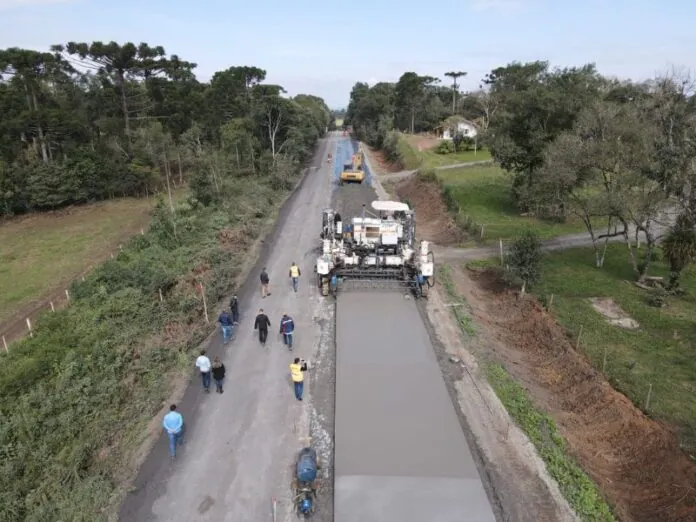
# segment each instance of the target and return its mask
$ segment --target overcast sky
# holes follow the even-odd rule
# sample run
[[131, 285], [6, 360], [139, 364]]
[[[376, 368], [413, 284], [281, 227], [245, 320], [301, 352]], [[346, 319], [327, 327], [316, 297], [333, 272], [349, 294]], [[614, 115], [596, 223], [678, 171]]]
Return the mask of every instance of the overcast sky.
[[468, 76], [460, 81], [464, 90], [476, 88], [483, 76], [493, 68], [514, 61], [548, 60], [555, 65], [566, 66], [594, 62], [603, 74], [643, 79], [675, 67], [696, 70], [696, 2], [668, 0], [662, 4], [640, 0], [442, 0], [427, 2], [411, 0], [352, 0], [347, 3], [327, 0], [137, 0], [0, 0], [0, 48], [17, 47], [46, 50], [52, 44], [70, 41], [131, 41], [163, 46], [167, 52], [198, 64], [197, 78], [207, 81], [214, 72], [235, 65], [255, 65], [267, 70], [269, 82], [282, 84], [292, 95], [303, 92], [321, 95], [332, 108], [346, 106], [350, 90], [355, 81], [395, 81], [405, 70], [440, 77], [448, 70], [467, 70]]

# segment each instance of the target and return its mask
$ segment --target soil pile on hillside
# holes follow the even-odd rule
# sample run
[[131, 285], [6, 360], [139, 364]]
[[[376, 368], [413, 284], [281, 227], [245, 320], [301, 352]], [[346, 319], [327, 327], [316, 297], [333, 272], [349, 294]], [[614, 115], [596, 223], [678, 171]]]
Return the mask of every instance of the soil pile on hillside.
[[623, 395], [613, 389], [600, 372], [596, 371], [585, 357], [577, 352], [561, 326], [533, 298], [521, 299], [500, 284], [498, 274], [491, 271], [469, 271], [457, 276], [458, 287], [472, 308], [475, 318], [484, 328], [483, 334], [489, 337], [490, 355], [504, 363], [509, 372], [528, 389], [535, 402], [555, 419], [572, 452], [583, 468], [598, 484], [622, 521], [651, 522], [679, 522], [696, 521], [696, 466], [680, 449], [675, 436], [668, 428], [648, 418]]
[[427, 240], [443, 246], [455, 245], [467, 238], [451, 217], [443, 200], [440, 187], [433, 183], [419, 180], [417, 176], [413, 176], [408, 179], [396, 185], [396, 192], [400, 200], [405, 202], [416, 210], [416, 233], [419, 239]]

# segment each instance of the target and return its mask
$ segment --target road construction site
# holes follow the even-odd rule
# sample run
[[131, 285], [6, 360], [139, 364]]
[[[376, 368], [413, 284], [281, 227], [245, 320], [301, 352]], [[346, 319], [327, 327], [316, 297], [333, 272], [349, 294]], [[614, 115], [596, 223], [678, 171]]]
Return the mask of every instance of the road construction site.
[[[143, 465], [136, 483], [121, 509], [120, 518], [125, 521], [288, 521], [294, 519], [292, 484], [296, 454], [310, 444], [322, 460], [314, 520], [343, 522], [449, 520], [495, 521], [572, 521], [574, 516], [524, 435], [514, 426], [486, 383], [478, 377], [475, 360], [467, 360], [459, 328], [437, 283], [426, 299], [415, 299], [408, 291], [339, 291], [337, 299], [322, 296], [312, 271], [320, 248], [321, 211], [330, 206], [347, 218], [359, 215], [364, 206], [385, 194], [366, 163], [365, 182], [340, 186], [337, 180], [341, 167], [356, 150], [356, 144], [334, 133], [321, 142], [308, 173], [281, 213], [277, 228], [250, 279], [239, 293], [242, 317], [231, 345], [223, 346], [216, 335], [206, 348], [211, 356], [219, 355], [229, 370], [226, 394], [212, 397], [202, 394], [198, 380], [191, 382], [179, 405], [187, 423], [186, 444], [173, 463], [167, 457], [167, 441], [160, 440]], [[260, 346], [252, 325], [255, 314], [262, 306], [275, 327], [282, 313], [289, 313], [296, 321], [295, 351], [290, 354], [272, 331], [266, 347]], [[296, 355], [310, 361], [304, 402], [294, 401], [287, 366]], [[257, 274], [265, 265], [270, 276], [272, 296], [262, 299], [258, 291]], [[294, 260], [303, 272], [298, 294], [292, 291], [286, 272]], [[326, 160], [330, 153], [336, 158], [333, 165]]]

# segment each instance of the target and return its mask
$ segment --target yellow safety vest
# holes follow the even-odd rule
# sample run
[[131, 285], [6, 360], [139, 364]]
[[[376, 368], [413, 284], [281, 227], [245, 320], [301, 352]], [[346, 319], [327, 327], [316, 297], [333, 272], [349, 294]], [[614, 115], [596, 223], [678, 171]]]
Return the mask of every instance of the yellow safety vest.
[[295, 382], [303, 382], [304, 375], [301, 369], [301, 364], [294, 364], [294, 363], [289, 365], [291, 373], [292, 381]]
[[291, 277], [295, 278], [299, 277], [299, 269], [296, 265], [292, 265], [290, 269]]

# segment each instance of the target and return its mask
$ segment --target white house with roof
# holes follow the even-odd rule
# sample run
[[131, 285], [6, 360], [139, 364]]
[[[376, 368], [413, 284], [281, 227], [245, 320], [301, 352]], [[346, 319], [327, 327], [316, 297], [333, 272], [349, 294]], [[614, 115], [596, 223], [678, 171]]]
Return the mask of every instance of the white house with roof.
[[460, 116], [451, 116], [441, 123], [435, 130], [437, 134], [438, 138], [448, 140], [452, 139], [459, 134], [465, 137], [474, 138], [477, 136], [478, 132], [476, 125], [472, 122]]

